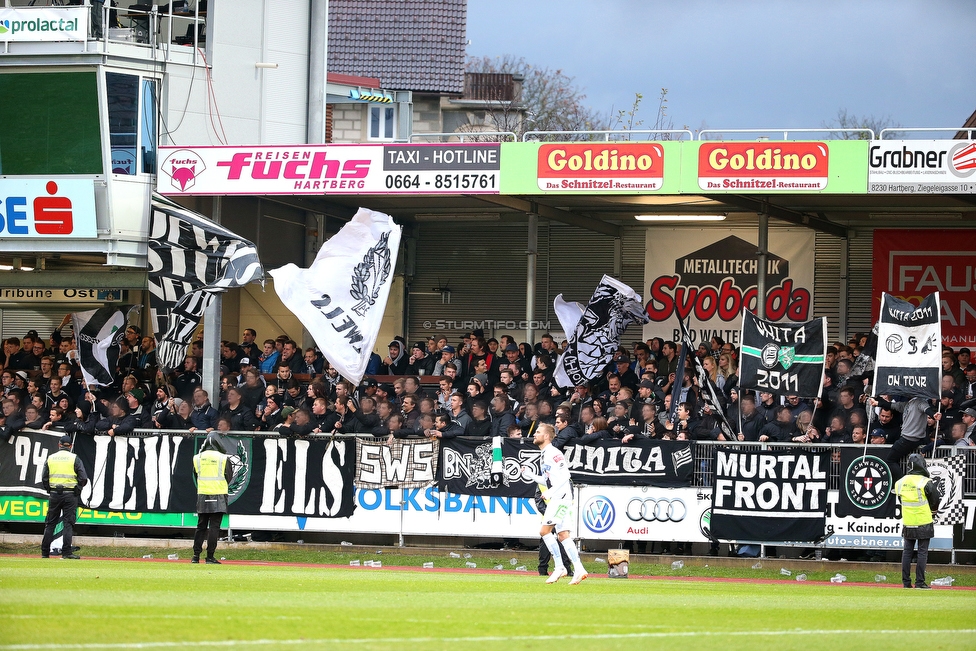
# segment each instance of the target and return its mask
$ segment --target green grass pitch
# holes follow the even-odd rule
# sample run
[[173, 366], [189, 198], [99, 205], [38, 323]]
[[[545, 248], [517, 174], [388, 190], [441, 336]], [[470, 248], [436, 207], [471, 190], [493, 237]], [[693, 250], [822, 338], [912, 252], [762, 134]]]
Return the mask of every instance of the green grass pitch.
[[687, 649], [732, 651], [740, 649], [968, 649], [976, 649], [976, 590], [918, 590], [840, 585], [639, 579], [615, 580], [594, 576], [579, 586], [547, 586], [536, 573], [484, 573], [266, 565], [192, 565], [187, 562], [77, 561], [43, 560], [0, 556], [0, 651], [55, 649], [251, 648], [256, 649], [445, 649], [483, 650], [544, 649], [566, 639], [573, 649]]

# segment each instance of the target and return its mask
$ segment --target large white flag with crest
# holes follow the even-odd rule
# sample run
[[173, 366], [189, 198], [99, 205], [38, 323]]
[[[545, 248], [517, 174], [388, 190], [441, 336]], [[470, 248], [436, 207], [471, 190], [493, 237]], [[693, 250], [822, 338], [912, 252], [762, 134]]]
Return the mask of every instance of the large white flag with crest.
[[360, 208], [352, 220], [324, 244], [309, 269], [301, 269], [292, 263], [271, 271], [275, 290], [286, 307], [296, 315], [315, 340], [325, 356], [343, 377], [357, 384], [361, 381], [377, 337], [388, 298], [401, 237], [401, 229], [389, 215]]

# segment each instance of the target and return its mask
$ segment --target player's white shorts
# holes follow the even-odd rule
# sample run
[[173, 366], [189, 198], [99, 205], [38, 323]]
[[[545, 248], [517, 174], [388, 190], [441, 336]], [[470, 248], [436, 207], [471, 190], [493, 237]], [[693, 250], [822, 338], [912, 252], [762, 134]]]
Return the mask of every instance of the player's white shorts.
[[553, 499], [548, 503], [543, 518], [543, 524], [554, 527], [555, 532], [570, 531], [573, 529], [573, 522], [574, 512], [572, 499], [557, 500]]

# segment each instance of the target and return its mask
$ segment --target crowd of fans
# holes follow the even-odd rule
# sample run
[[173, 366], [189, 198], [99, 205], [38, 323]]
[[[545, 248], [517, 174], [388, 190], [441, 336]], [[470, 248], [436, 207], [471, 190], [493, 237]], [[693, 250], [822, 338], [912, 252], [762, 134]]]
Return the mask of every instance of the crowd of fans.
[[[618, 349], [602, 378], [566, 390], [553, 383], [554, 363], [566, 344], [544, 334], [534, 347], [505, 335], [496, 340], [475, 330], [453, 346], [446, 337], [425, 339], [409, 347], [401, 337], [390, 342], [385, 359], [373, 353], [363, 382], [357, 387], [340, 377], [318, 350], [302, 347], [285, 335], [259, 342], [255, 330], [244, 330], [241, 343], [223, 341], [220, 349], [220, 395], [211, 397], [201, 384], [202, 338], [193, 342], [182, 368], [167, 373], [157, 367], [154, 338], [128, 326], [112, 386], [88, 388], [81, 378], [74, 338], [56, 331], [46, 341], [34, 331], [4, 341], [0, 364], [3, 396], [0, 441], [23, 427], [77, 433], [127, 434], [141, 428], [190, 431], [262, 431], [301, 437], [317, 434], [360, 434], [392, 438], [419, 437], [435, 438], [507, 436], [530, 437], [541, 422], [556, 426], [556, 445], [616, 438], [625, 444], [636, 439], [709, 440], [892, 444], [900, 435], [900, 414], [884, 396], [875, 407], [867, 403], [871, 372], [854, 373], [868, 335], [857, 334], [849, 343], [838, 342], [827, 348], [822, 395], [816, 399], [738, 391], [738, 349], [716, 336], [687, 355], [685, 368], [679, 369], [679, 345], [657, 337]], [[944, 349], [941, 404], [929, 405], [927, 445], [976, 446], [976, 365], [971, 364], [969, 349]], [[719, 404], [708, 400], [693, 368], [696, 355], [718, 390]], [[680, 402], [672, 414], [671, 403], [677, 381]]]

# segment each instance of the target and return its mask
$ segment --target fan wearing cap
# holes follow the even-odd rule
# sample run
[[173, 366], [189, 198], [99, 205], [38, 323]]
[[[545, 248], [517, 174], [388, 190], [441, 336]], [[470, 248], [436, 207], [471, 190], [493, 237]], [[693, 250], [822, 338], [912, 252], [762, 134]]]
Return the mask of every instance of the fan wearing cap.
[[218, 435], [210, 433], [201, 447], [200, 453], [194, 456], [192, 462], [194, 474], [196, 478], [198, 522], [194, 538], [192, 563], [199, 563], [205, 538], [207, 542], [206, 564], [220, 564], [215, 555], [222, 517], [228, 510], [228, 501], [229, 485], [233, 478], [233, 468]]
[[407, 371], [409, 361], [405, 351], [406, 345], [402, 337], [396, 337], [389, 343], [389, 355], [383, 361], [379, 374], [398, 375], [404, 375]]
[[440, 356], [435, 363], [433, 373], [436, 376], [441, 376], [445, 375], [445, 367], [450, 366], [457, 370], [460, 364], [455, 358], [455, 347], [445, 344], [439, 351]]
[[49, 558], [56, 526], [59, 520], [63, 520], [63, 531], [62, 558], [76, 560], [80, 558], [73, 553], [72, 544], [73, 527], [76, 520], [78, 507], [78, 496], [89, 479], [80, 459], [70, 451], [72, 443], [70, 435], [59, 438], [59, 451], [49, 456], [43, 467], [42, 476], [42, 484], [49, 493], [49, 501], [41, 547], [41, 558]]
[[428, 375], [433, 375], [436, 364], [438, 360], [435, 356], [428, 354], [425, 342], [416, 342], [411, 349], [408, 361], [408, 373], [419, 376]]

